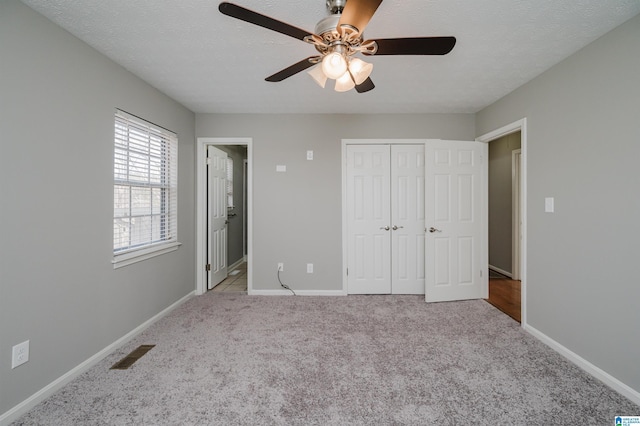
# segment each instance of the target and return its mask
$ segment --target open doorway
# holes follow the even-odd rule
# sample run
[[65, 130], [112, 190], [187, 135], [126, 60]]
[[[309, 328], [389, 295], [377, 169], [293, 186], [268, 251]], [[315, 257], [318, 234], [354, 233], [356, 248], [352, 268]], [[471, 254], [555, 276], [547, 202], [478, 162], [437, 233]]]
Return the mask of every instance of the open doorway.
[[521, 284], [519, 278], [519, 266], [520, 260], [519, 209], [519, 162], [521, 150], [521, 132], [517, 131], [489, 142], [488, 151], [488, 248], [489, 294], [488, 301], [502, 311], [517, 321], [521, 322]]
[[[251, 170], [252, 158], [252, 140], [248, 138], [198, 138], [197, 150], [196, 185], [196, 269], [196, 294], [202, 294], [209, 290], [220, 291], [235, 291], [251, 293], [252, 288], [252, 270], [251, 266], [252, 252], [252, 174]], [[218, 267], [224, 270], [224, 274], [211, 281], [211, 271]], [[215, 181], [217, 173], [214, 169], [224, 163], [224, 171], [218, 178], [219, 184]], [[222, 239], [215, 243], [217, 237], [214, 233], [220, 233], [218, 219], [222, 219]], [[214, 159], [210, 158], [213, 152], [220, 154]], [[213, 161], [218, 164], [215, 168]]]
[[483, 136], [477, 139], [488, 143], [488, 175], [487, 180], [488, 194], [487, 231], [488, 253], [488, 296], [487, 301], [517, 321], [525, 324], [525, 302], [526, 293], [524, 285], [525, 265], [525, 199], [525, 185], [526, 121], [524, 119]]
[[[208, 290], [223, 292], [247, 292], [247, 254], [245, 250], [246, 246], [246, 203], [245, 164], [247, 160], [247, 145], [209, 145], [208, 149], [207, 174], [207, 211], [208, 223], [206, 235], [208, 240], [207, 249]], [[218, 178], [218, 170], [223, 174]]]

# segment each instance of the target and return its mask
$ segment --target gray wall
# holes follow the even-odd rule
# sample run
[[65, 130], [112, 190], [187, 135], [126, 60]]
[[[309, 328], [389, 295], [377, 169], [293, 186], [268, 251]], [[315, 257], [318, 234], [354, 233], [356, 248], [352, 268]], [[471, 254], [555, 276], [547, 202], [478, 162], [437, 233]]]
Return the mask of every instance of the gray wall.
[[[0, 120], [2, 154], [0, 158], [1, 237], [0, 256], [0, 414], [5, 412], [92, 356], [162, 310], [194, 290], [194, 114], [162, 94], [19, 2], [1, 0], [0, 5]], [[113, 157], [114, 112], [117, 107], [175, 131], [179, 138], [179, 239], [184, 245], [175, 252], [116, 270], [112, 268]], [[30, 339], [30, 361], [15, 369], [11, 370], [11, 346]]]
[[512, 214], [513, 210], [512, 189], [512, 152], [520, 148], [521, 144], [521, 132], [516, 132], [490, 142], [488, 149], [489, 162], [488, 171], [488, 209], [489, 265], [499, 268], [504, 271], [512, 273]]
[[[640, 151], [640, 50], [640, 15], [591, 44], [527, 84], [477, 114], [477, 135], [481, 135], [524, 117], [528, 120], [527, 166], [528, 170], [527, 199], [528, 232], [527, 255], [527, 315], [529, 324], [634, 389], [640, 392], [640, 308], [640, 282], [638, 265], [640, 226], [640, 177], [638, 166]], [[555, 213], [544, 213], [544, 197], [555, 197]]]
[[[281, 276], [284, 282], [295, 290], [340, 290], [342, 286], [342, 228], [341, 138], [430, 138], [470, 140], [474, 138], [474, 116], [470, 114], [396, 115], [337, 115], [327, 114], [305, 115], [233, 114], [197, 114], [196, 119], [196, 137], [253, 137], [253, 244], [254, 290], [280, 289], [276, 274], [277, 262], [284, 262], [285, 270]], [[314, 161], [306, 161], [306, 150], [314, 150]], [[306, 263], [314, 263], [314, 274], [306, 274]], [[276, 173], [276, 165], [287, 165], [286, 173]]]

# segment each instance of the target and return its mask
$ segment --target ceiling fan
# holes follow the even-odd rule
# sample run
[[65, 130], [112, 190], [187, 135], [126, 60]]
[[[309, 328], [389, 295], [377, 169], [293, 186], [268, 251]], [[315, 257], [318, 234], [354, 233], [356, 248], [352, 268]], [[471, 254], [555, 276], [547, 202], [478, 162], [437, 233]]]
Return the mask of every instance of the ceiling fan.
[[364, 93], [375, 87], [369, 76], [374, 66], [354, 56], [359, 53], [367, 56], [380, 55], [445, 55], [452, 50], [456, 42], [455, 37], [417, 37], [363, 40], [363, 31], [383, 0], [326, 0], [326, 5], [330, 15], [318, 22], [313, 33], [226, 1], [219, 4], [219, 9], [221, 13], [295, 38], [315, 46], [318, 54], [304, 59], [266, 78], [270, 82], [278, 82], [316, 65], [321, 64], [308, 72], [321, 87], [325, 87], [327, 79], [336, 79], [335, 90], [341, 92], [355, 88], [358, 93]]

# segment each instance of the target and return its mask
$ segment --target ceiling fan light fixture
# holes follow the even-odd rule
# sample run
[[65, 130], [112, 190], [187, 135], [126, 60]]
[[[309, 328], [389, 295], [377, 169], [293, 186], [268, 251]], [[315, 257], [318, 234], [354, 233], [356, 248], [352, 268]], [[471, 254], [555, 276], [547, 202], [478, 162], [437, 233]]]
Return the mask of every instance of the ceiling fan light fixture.
[[318, 22], [315, 33], [302, 29], [235, 4], [224, 1], [217, 7], [222, 14], [292, 37], [314, 46], [319, 55], [308, 57], [266, 78], [270, 82], [279, 82], [313, 66], [322, 62], [316, 69], [308, 72], [321, 87], [325, 87], [327, 79], [335, 79], [335, 91], [347, 91], [354, 87], [359, 94], [372, 90], [375, 86], [369, 77], [374, 66], [352, 56], [359, 53], [367, 56], [380, 55], [447, 55], [456, 44], [456, 37], [413, 37], [365, 40], [362, 33], [383, 0], [324, 0], [331, 15]]
[[350, 90], [355, 87], [355, 83], [353, 80], [349, 71], [346, 71], [342, 76], [336, 79], [335, 90], [337, 92], [345, 92]]
[[347, 62], [344, 56], [341, 52], [337, 51], [333, 51], [325, 56], [322, 61], [322, 70], [327, 78], [333, 79], [337, 79], [341, 77], [347, 70]]
[[358, 58], [352, 58], [349, 63], [349, 70], [352, 75], [356, 85], [362, 84], [370, 75], [373, 68], [373, 64], [364, 61]]
[[324, 73], [321, 66], [316, 66], [307, 72], [320, 87], [325, 88], [327, 77]]

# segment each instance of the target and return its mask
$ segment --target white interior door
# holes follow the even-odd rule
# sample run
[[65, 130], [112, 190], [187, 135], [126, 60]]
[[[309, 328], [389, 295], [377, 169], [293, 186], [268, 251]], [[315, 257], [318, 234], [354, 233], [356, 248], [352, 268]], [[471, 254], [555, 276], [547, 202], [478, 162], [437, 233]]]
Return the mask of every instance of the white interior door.
[[392, 274], [391, 283], [392, 294], [425, 294], [425, 288], [425, 223], [424, 180], [425, 174], [424, 151], [424, 145], [391, 145], [391, 234], [392, 238], [391, 261]]
[[207, 261], [209, 266], [207, 275], [208, 289], [212, 289], [227, 277], [227, 197], [226, 182], [227, 176], [226, 172], [227, 154], [223, 151], [212, 146], [207, 146], [208, 216], [208, 227], [207, 231], [208, 245], [208, 256]]
[[390, 208], [390, 151], [388, 145], [348, 145], [346, 150], [347, 156], [346, 190], [348, 239], [347, 244], [347, 284], [349, 294], [391, 294], [391, 268], [390, 255], [391, 251]]
[[425, 164], [426, 236], [425, 263], [426, 271], [425, 284], [426, 302], [448, 301], [481, 298], [483, 294], [483, 286], [481, 257], [482, 225], [482, 158], [486, 156], [486, 144], [467, 141], [429, 141], [425, 147]]
[[424, 294], [424, 145], [347, 145], [347, 258], [348, 266], [347, 284], [349, 294]]

